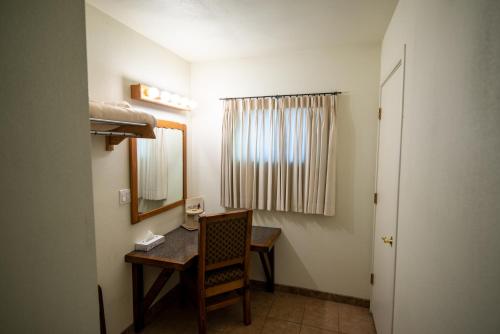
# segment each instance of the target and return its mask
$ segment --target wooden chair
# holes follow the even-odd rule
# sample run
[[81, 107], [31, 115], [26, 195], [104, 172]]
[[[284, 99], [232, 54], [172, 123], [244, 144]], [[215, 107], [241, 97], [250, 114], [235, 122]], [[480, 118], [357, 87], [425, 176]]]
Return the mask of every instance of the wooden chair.
[[200, 334], [206, 333], [207, 327], [207, 312], [228, 306], [243, 301], [244, 325], [250, 325], [251, 321], [249, 281], [250, 248], [252, 225], [252, 210], [239, 210], [213, 215], [200, 216], [198, 274], [198, 304], [199, 312], [198, 321]]

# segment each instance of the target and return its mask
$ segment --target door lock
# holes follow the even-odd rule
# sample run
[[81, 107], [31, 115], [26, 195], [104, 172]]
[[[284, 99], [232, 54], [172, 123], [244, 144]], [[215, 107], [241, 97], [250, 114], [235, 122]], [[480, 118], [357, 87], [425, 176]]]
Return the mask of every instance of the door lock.
[[389, 239], [387, 236], [385, 236], [381, 237], [381, 238], [385, 244], [389, 244], [392, 248], [393, 243], [393, 239], [392, 235]]

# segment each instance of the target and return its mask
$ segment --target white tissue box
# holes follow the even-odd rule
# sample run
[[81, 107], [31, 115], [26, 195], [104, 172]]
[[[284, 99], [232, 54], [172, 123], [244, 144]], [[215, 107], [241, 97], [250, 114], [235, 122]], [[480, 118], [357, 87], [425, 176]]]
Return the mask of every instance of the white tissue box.
[[135, 244], [135, 250], [144, 251], [149, 251], [155, 247], [161, 244], [165, 241], [165, 237], [162, 235], [154, 235], [154, 236], [148, 239], [143, 240], [136, 243]]

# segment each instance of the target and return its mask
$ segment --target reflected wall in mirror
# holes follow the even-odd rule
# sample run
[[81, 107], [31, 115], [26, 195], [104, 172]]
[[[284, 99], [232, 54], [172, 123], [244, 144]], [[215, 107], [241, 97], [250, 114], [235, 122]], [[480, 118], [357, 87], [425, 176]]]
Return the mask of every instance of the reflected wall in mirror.
[[184, 204], [186, 191], [186, 125], [178, 123], [159, 120], [157, 126], [154, 130], [156, 139], [130, 139], [130, 168], [131, 190], [131, 219], [133, 224], [160, 213]]

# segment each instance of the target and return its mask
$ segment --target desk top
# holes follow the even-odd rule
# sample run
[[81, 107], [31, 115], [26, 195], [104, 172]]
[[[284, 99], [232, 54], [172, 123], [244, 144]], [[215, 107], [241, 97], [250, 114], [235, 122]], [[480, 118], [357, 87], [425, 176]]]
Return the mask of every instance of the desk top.
[[[191, 266], [198, 253], [198, 231], [189, 231], [181, 227], [178, 227], [165, 235], [165, 242], [158, 246], [147, 252], [139, 251], [133, 251], [125, 255], [126, 262], [156, 266], [167, 268], [172, 268], [178, 270], [184, 270]], [[251, 251], [268, 251], [273, 247], [276, 240], [281, 233], [281, 229], [269, 227], [253, 226], [252, 231]]]

